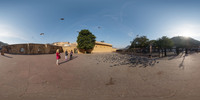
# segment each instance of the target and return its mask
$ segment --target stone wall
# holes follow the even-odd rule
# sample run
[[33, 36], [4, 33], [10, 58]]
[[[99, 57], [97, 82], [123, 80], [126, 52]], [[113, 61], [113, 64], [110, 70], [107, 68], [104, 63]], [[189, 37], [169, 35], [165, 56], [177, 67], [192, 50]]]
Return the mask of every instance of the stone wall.
[[3, 46], [3, 50], [5, 53], [18, 54], [48, 54], [55, 53], [57, 49], [59, 49], [61, 53], [62, 51], [63, 53], [63, 50], [61, 46], [57, 46], [48, 44], [15, 44], [13, 45]]

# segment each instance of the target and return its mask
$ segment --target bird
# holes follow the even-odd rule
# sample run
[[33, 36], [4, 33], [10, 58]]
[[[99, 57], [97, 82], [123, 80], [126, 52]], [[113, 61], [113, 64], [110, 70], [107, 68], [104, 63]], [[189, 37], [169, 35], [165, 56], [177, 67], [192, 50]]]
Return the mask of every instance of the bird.
[[44, 33], [40, 33], [40, 35], [44, 35]]
[[64, 18], [60, 18], [60, 20], [64, 20]]

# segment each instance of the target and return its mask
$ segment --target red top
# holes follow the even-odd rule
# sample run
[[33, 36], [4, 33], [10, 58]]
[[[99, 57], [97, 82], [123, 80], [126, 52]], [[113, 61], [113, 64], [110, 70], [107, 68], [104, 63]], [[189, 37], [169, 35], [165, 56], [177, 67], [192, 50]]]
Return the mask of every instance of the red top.
[[56, 53], [56, 59], [60, 59], [60, 53]]

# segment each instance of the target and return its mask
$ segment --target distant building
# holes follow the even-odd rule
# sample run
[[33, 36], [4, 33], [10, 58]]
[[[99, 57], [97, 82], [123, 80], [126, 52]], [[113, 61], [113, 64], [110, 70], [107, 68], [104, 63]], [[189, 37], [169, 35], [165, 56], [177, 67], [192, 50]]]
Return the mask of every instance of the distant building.
[[62, 46], [64, 52], [65, 51], [67, 50], [68, 52], [72, 50], [74, 53], [78, 53], [77, 44], [77, 43], [63, 42], [57, 42], [53, 43], [53, 45], [60, 46]]
[[56, 50], [59, 49], [61, 53], [62, 51], [63, 53], [63, 50], [61, 46], [57, 46], [50, 44], [37, 44], [29, 43], [27, 44], [15, 44], [11, 45], [3, 46], [2, 50], [6, 53], [17, 54], [49, 54], [56, 53]]
[[[97, 42], [96, 40], [95, 44], [94, 49], [93, 47], [92, 53], [96, 53], [109, 52], [114, 52], [117, 50], [111, 46], [113, 45], [111, 44], [110, 44], [102, 42]], [[71, 50], [75, 53], [83, 53], [86, 51], [80, 50], [77, 48], [78, 43], [77, 45], [77, 43], [63, 42], [56, 42], [54, 43], [53, 44], [53, 45], [62, 46], [63, 47], [63, 51], [67, 51], [65, 50], [71, 51]]]

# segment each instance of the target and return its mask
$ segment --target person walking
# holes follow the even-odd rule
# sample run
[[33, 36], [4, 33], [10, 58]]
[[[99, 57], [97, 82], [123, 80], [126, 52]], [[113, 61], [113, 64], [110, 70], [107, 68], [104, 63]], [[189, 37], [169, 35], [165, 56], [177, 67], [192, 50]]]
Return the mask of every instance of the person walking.
[[65, 52], [65, 59], [67, 62], [68, 53], [67, 49]]
[[72, 60], [73, 51], [71, 49], [70, 56], [70, 60]]
[[56, 64], [59, 65], [59, 60], [61, 57], [59, 51], [59, 49], [57, 49], [56, 52], [56, 60], [57, 58]]

